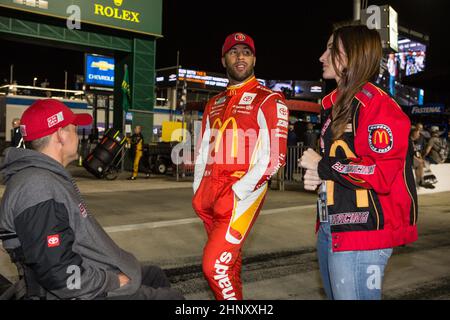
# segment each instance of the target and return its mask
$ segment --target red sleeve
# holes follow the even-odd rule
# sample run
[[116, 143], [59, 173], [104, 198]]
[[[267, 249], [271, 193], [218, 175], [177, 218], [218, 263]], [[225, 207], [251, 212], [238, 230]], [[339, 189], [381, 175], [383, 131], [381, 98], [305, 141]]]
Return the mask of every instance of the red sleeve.
[[209, 109], [210, 104], [208, 103], [205, 108], [204, 115], [203, 113], [201, 132], [197, 139], [195, 148], [194, 159], [195, 166], [194, 167], [194, 175], [193, 190], [195, 194], [202, 180], [208, 158], [209, 147], [210, 133], [209, 113], [210, 107]]
[[286, 162], [288, 129], [289, 121], [289, 111], [284, 100], [277, 97], [275, 99], [271, 99], [264, 104], [261, 108], [262, 113], [264, 114], [270, 134], [269, 136], [270, 140], [270, 162], [266, 170], [264, 177], [260, 182], [264, 182], [270, 179], [280, 168], [284, 166]]

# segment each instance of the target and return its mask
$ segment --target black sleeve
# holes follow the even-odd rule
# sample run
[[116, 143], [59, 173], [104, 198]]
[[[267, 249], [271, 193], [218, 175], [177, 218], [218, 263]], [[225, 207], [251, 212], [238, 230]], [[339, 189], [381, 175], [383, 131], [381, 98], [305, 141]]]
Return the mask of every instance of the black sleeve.
[[[40, 285], [62, 298], [69, 298], [78, 297], [83, 295], [93, 297], [118, 287], [118, 280], [117, 275], [89, 266], [83, 268], [82, 257], [71, 249], [75, 240], [74, 233], [70, 226], [66, 206], [51, 199], [40, 203], [23, 211], [14, 221], [17, 234], [21, 244], [25, 258], [25, 262], [35, 273]], [[68, 288], [68, 278], [74, 273], [70, 271], [75, 267], [80, 271], [80, 288]]]

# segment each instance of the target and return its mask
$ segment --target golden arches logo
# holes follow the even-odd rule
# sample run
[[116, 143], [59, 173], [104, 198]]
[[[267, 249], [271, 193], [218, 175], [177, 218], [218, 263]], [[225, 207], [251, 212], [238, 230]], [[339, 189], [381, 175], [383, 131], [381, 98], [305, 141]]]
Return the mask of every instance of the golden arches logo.
[[386, 145], [389, 144], [389, 137], [387, 132], [383, 130], [379, 130], [375, 132], [374, 137], [373, 144], [383, 143], [384, 140], [384, 142]]
[[391, 129], [387, 125], [381, 124], [373, 125], [368, 127], [369, 134], [368, 139], [369, 145], [372, 151], [383, 154], [389, 152], [393, 147], [393, 134]]
[[231, 117], [230, 116], [222, 125], [222, 123], [221, 119], [217, 118], [214, 122], [212, 126], [212, 129], [216, 129], [216, 125], [217, 126], [218, 132], [215, 143], [215, 149], [214, 147], [215, 152], [218, 152], [223, 135], [224, 132], [227, 128], [230, 122], [232, 125], [233, 134], [232, 145], [232, 157], [237, 158], [238, 133], [237, 123], [235, 118]]
[[[342, 140], [336, 140], [332, 145], [330, 151], [330, 157], [336, 157], [337, 148], [341, 148], [344, 152], [345, 156], [348, 158], [356, 158], [355, 154], [352, 151], [346, 142]], [[363, 207], [364, 208], [369, 206], [368, 193], [367, 189], [355, 189], [357, 206], [359, 208]], [[326, 181], [327, 193], [327, 205], [334, 205], [334, 181], [329, 180]], [[363, 183], [365, 181], [351, 177], [356, 181]]]

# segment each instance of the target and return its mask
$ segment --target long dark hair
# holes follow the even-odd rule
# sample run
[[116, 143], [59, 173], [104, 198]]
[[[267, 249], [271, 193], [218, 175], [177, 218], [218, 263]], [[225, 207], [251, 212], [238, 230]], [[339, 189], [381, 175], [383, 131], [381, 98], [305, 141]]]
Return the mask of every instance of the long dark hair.
[[[359, 92], [364, 84], [373, 80], [379, 72], [382, 53], [381, 39], [377, 30], [371, 30], [364, 25], [351, 25], [339, 27], [333, 31], [333, 41], [331, 51], [332, 64], [341, 80], [338, 84], [338, 97], [332, 111], [332, 126], [333, 140], [338, 140], [343, 136], [347, 124], [352, 114], [351, 104], [354, 96]], [[346, 57], [347, 62], [343, 70], [338, 70], [337, 63], [343, 64], [344, 58], [340, 53], [340, 45], [341, 45]]]

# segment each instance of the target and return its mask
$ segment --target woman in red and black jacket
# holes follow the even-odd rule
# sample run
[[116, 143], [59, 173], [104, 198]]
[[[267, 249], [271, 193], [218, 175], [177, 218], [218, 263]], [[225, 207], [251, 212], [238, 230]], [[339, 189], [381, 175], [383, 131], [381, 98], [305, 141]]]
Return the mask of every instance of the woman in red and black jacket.
[[323, 65], [323, 78], [337, 80], [337, 89], [323, 99], [321, 145], [321, 156], [309, 148], [302, 156], [299, 164], [306, 169], [304, 180], [305, 189], [312, 190], [319, 188], [318, 211], [318, 252], [321, 275], [328, 299], [380, 299], [382, 282], [385, 267], [394, 247], [417, 241], [417, 198], [412, 167], [412, 147], [409, 142], [410, 121], [395, 101], [387, 94], [369, 81], [378, 75], [382, 52], [380, 36], [376, 30], [369, 30], [365, 25], [339, 27], [334, 31], [328, 42], [326, 50], [320, 59]]

